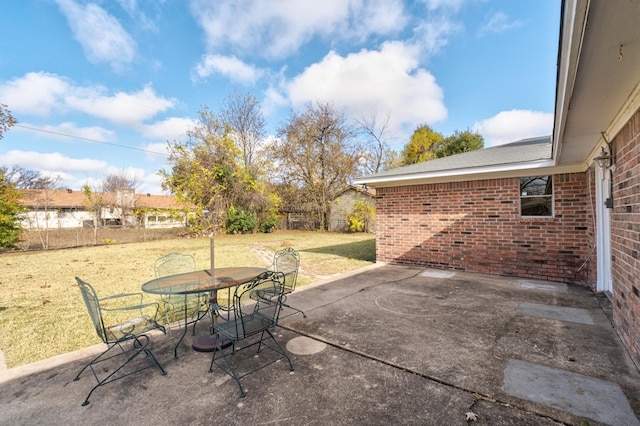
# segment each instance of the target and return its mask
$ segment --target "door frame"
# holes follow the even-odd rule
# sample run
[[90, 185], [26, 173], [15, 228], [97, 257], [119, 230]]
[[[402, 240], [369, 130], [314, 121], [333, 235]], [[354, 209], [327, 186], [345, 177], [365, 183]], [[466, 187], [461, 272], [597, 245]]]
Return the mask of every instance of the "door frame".
[[611, 232], [610, 228], [611, 224], [611, 209], [605, 205], [606, 200], [613, 195], [611, 193], [611, 174], [609, 168], [602, 168], [595, 164], [595, 185], [596, 201], [595, 205], [596, 223], [596, 237], [597, 279], [596, 290], [599, 292], [604, 292], [610, 296], [613, 292], [611, 266]]

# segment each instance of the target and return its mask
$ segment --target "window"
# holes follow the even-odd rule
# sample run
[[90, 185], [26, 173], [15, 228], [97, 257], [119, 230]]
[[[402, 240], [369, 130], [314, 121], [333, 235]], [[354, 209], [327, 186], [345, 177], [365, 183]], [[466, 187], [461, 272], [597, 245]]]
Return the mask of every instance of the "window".
[[536, 176], [532, 177], [520, 177], [520, 210], [521, 216], [534, 216], [551, 217], [553, 214], [553, 199], [552, 176]]

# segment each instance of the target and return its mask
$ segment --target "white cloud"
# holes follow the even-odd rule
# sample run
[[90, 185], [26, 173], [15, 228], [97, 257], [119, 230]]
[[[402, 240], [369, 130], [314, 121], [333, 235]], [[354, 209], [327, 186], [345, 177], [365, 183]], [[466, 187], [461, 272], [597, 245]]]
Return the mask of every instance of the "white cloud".
[[127, 13], [140, 27], [146, 30], [157, 32], [158, 28], [155, 22], [160, 18], [149, 16], [152, 8], [153, 9], [157, 8], [162, 5], [163, 1], [156, 1], [146, 2], [142, 8], [138, 0], [117, 0], [120, 5]]
[[501, 33], [510, 30], [510, 29], [519, 27], [523, 25], [521, 21], [517, 20], [510, 20], [506, 14], [502, 12], [496, 12], [488, 18], [487, 22], [484, 24], [480, 30], [480, 34], [491, 33]]
[[2, 156], [2, 161], [4, 165], [9, 165], [18, 164], [27, 169], [51, 173], [54, 175], [58, 173], [63, 174], [71, 174], [79, 172], [85, 173], [89, 172], [93, 173], [100, 170], [105, 170], [108, 165], [105, 161], [87, 158], [78, 159], [72, 158], [60, 153], [46, 153], [30, 151], [12, 150]]
[[54, 139], [64, 141], [68, 141], [74, 138], [80, 138], [102, 142], [104, 141], [113, 142], [116, 136], [115, 132], [98, 126], [93, 126], [81, 127], [72, 122], [64, 122], [57, 125], [32, 125], [28, 123], [22, 123], [14, 130], [27, 132], [39, 136], [45, 136], [49, 139]]
[[331, 40], [362, 39], [375, 34], [393, 34], [403, 29], [407, 20], [401, 0], [325, 0], [321, 2], [305, 2], [297, 0], [285, 0], [274, 2], [258, 0], [218, 0], [214, 2], [206, 0], [192, 0], [191, 5], [192, 13], [205, 32], [209, 51], [218, 51], [222, 48], [229, 47], [235, 52], [281, 58], [289, 55], [316, 36], [324, 37]]
[[494, 146], [512, 142], [527, 138], [540, 136], [551, 135], [553, 130], [553, 114], [544, 112], [525, 110], [513, 110], [509, 111], [503, 111], [494, 116], [476, 123], [473, 126], [473, 130], [479, 133], [484, 137], [486, 146]]
[[158, 142], [154, 143], [150, 143], [145, 145], [143, 149], [146, 151], [146, 160], [149, 162], [166, 162], [170, 153], [166, 142]]
[[162, 194], [161, 177], [154, 172], [150, 173], [141, 168], [129, 167], [124, 169], [111, 165], [105, 161], [91, 158], [73, 158], [57, 152], [50, 153], [16, 150], [12, 150], [0, 156], [0, 166], [9, 166], [18, 165], [26, 169], [40, 172], [46, 176], [60, 179], [58, 184], [63, 187], [79, 190], [85, 183], [95, 190], [99, 190], [104, 177], [111, 174], [122, 175], [123, 173], [130, 178], [136, 180], [139, 184], [137, 192], [143, 193]]
[[309, 102], [321, 101], [333, 103], [336, 107], [345, 109], [348, 114], [354, 118], [362, 118], [376, 112], [382, 114], [390, 113], [394, 132], [403, 127], [412, 128], [421, 123], [432, 123], [443, 120], [447, 117], [447, 111], [443, 101], [443, 92], [436, 82], [434, 76], [424, 69], [418, 67], [417, 57], [417, 49], [399, 42], [384, 43], [380, 51], [365, 50], [343, 57], [332, 51], [320, 62], [310, 66], [292, 80], [285, 88], [291, 103], [297, 107]]
[[164, 141], [184, 138], [188, 130], [194, 129], [197, 124], [197, 120], [189, 118], [175, 117], [171, 117], [164, 120], [151, 124], [142, 126], [140, 130], [145, 137], [151, 139], [159, 139]]
[[431, 54], [436, 53], [449, 43], [449, 39], [451, 35], [461, 32], [463, 28], [461, 24], [452, 20], [445, 16], [439, 16], [424, 21], [415, 28], [416, 42], [424, 49], [425, 53]]
[[134, 60], [136, 52], [136, 43], [120, 24], [117, 19], [100, 7], [93, 3], [82, 5], [72, 0], [57, 0], [58, 5], [68, 21], [75, 38], [82, 46], [88, 60], [94, 63], [107, 63], [116, 71], [122, 71], [124, 67]]
[[162, 194], [167, 192], [162, 190], [161, 183], [162, 185], [162, 177], [155, 173], [147, 173], [143, 175], [140, 181], [140, 185], [136, 188], [136, 192], [140, 194], [146, 194], [144, 193], [155, 194]]
[[119, 92], [112, 95], [104, 95], [101, 90], [88, 90], [78, 95], [70, 95], [65, 98], [65, 102], [69, 107], [93, 116], [104, 118], [121, 125], [126, 125], [134, 127], [140, 123], [151, 118], [157, 114], [173, 107], [175, 101], [161, 97], [156, 94], [151, 86], [147, 86], [143, 89], [133, 93]]
[[445, 9], [453, 11], [458, 11], [461, 7], [467, 0], [422, 0], [427, 6], [428, 10], [434, 11], [440, 9]]
[[30, 72], [21, 77], [15, 78], [0, 86], [0, 97], [9, 107], [19, 121], [23, 121], [19, 114], [40, 116], [54, 113], [63, 114], [72, 111], [106, 119], [116, 124], [137, 127], [143, 122], [168, 109], [173, 107], [176, 101], [172, 99], [168, 99], [157, 95], [151, 86], [147, 86], [135, 92], [118, 92], [110, 95], [105, 88], [100, 86], [78, 86], [68, 79], [55, 74]]
[[201, 79], [205, 79], [211, 75], [217, 73], [222, 75], [234, 81], [249, 85], [253, 85], [262, 76], [263, 72], [251, 65], [245, 63], [234, 56], [215, 55], [214, 54], [204, 55], [201, 61], [194, 69], [195, 76]]
[[49, 114], [52, 110], [61, 108], [64, 96], [74, 89], [69, 81], [54, 74], [30, 72], [19, 78], [15, 78], [1, 85], [0, 86], [0, 97], [3, 103], [7, 104], [15, 115], [23, 114], [45, 116]]

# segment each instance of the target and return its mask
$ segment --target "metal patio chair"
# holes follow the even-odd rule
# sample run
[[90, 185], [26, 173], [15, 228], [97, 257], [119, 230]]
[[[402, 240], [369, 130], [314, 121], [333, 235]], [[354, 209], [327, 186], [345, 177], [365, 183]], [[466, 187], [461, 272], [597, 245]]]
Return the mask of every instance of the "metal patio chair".
[[[233, 305], [228, 321], [222, 321], [214, 326], [214, 335], [216, 339], [216, 349], [213, 353], [210, 365], [209, 372], [213, 371], [214, 364], [233, 379], [238, 384], [240, 391], [240, 398], [246, 395], [240, 379], [277, 361], [284, 358], [288, 361], [290, 372], [294, 369], [290, 359], [286, 352], [277, 342], [272, 332], [277, 324], [280, 311], [283, 292], [284, 277], [282, 273], [267, 271], [248, 283], [242, 284], [236, 287], [233, 297]], [[238, 352], [257, 345], [258, 357], [244, 358], [236, 356]], [[234, 364], [246, 363], [245, 368], [249, 370], [239, 374], [233, 366], [228, 354], [229, 350], [234, 357]], [[275, 353], [276, 357], [270, 357], [261, 353], [262, 348], [269, 348]], [[238, 349], [238, 344], [250, 338], [249, 342]], [[231, 341], [231, 345], [227, 345], [226, 341]], [[268, 358], [264, 362], [263, 357]]]
[[287, 247], [278, 251], [274, 254], [273, 269], [275, 271], [284, 273], [285, 278], [282, 305], [283, 306], [303, 314], [303, 318], [306, 318], [306, 314], [301, 310], [286, 304], [287, 295], [295, 291], [300, 262], [300, 256], [298, 251], [290, 247]]
[[[90, 391], [82, 405], [86, 406], [92, 393], [99, 387], [154, 366], [159, 368], [163, 376], [167, 374], [148, 347], [149, 339], [146, 333], [152, 330], [158, 329], [165, 333], [164, 327], [157, 323], [156, 318], [159, 306], [158, 302], [142, 303], [142, 293], [134, 293], [122, 294], [99, 298], [92, 286], [76, 276], [76, 280], [95, 330], [97, 334], [107, 346], [106, 350], [87, 364], [82, 369], [73, 380], [77, 381], [85, 370], [89, 368], [98, 383]], [[129, 365], [139, 354], [144, 354], [149, 359], [144, 362], [141, 360]]]
[[[185, 295], [172, 294], [162, 295], [163, 311], [168, 331], [169, 337], [171, 337], [170, 325], [179, 317], [186, 320], [191, 317], [193, 321], [193, 327], [192, 334], [195, 335], [195, 329], [197, 322], [205, 316], [208, 312], [209, 293], [205, 292]], [[156, 260], [154, 266], [154, 270], [156, 278], [195, 271], [196, 265], [193, 256], [179, 253], [170, 253]], [[185, 303], [187, 311], [187, 319], [184, 315]]]

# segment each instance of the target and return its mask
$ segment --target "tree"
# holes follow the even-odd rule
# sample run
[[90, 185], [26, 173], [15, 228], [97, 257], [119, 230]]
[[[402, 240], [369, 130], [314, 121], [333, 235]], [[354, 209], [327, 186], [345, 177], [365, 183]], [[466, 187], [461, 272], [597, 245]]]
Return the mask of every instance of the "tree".
[[16, 124], [17, 124], [17, 120], [12, 116], [11, 112], [5, 104], [0, 104], [0, 139], [2, 139], [5, 132], [11, 127]]
[[124, 170], [119, 173], [115, 174], [111, 174], [107, 176], [102, 180], [101, 184], [103, 192], [108, 193], [115, 193], [121, 189], [134, 189], [139, 186], [139, 181], [136, 177], [132, 177]]
[[359, 132], [364, 136], [364, 140], [361, 166], [366, 174], [373, 173], [377, 173], [386, 169], [388, 165], [393, 164], [392, 158], [396, 152], [389, 149], [388, 141], [391, 137], [389, 128], [390, 118], [388, 114], [382, 122], [378, 121], [376, 114], [372, 114], [371, 117], [355, 121]]
[[[4, 167], [0, 169], [5, 175], [5, 179], [13, 184], [16, 189], [24, 189], [41, 190], [41, 193], [37, 200], [31, 200], [38, 203], [36, 214], [28, 217], [30, 229], [38, 229], [37, 233], [43, 249], [48, 249], [49, 243], [50, 197], [49, 190], [58, 189], [61, 178], [60, 176], [53, 177], [45, 176], [41, 172], [27, 169], [15, 165], [10, 168]], [[41, 219], [44, 218], [44, 223]]]
[[81, 189], [85, 196], [85, 206], [87, 210], [93, 213], [93, 229], [94, 245], [97, 245], [98, 241], [98, 230], [101, 220], [102, 209], [105, 205], [104, 199], [102, 193], [98, 193], [92, 190], [88, 184], [84, 184]]
[[231, 132], [231, 136], [242, 153], [242, 161], [246, 170], [250, 171], [254, 171], [258, 147], [265, 133], [265, 121], [260, 108], [258, 100], [251, 94], [242, 94], [236, 90], [226, 97], [221, 112], [221, 117], [225, 125], [228, 126]]
[[3, 170], [0, 170], [0, 247], [10, 248], [14, 248], [21, 236], [22, 232], [22, 228], [20, 224], [19, 215], [27, 210], [20, 202], [21, 195], [13, 183], [9, 182], [6, 178]]
[[4, 173], [6, 179], [14, 184], [17, 189], [46, 189], [50, 190], [59, 188], [59, 182], [62, 180], [60, 176], [52, 177], [43, 175], [40, 171], [31, 170], [15, 165], [9, 168], [5, 167], [0, 168]]
[[189, 139], [185, 142], [178, 141], [168, 142], [170, 153], [169, 162], [172, 166], [170, 171], [161, 170], [163, 189], [168, 189], [180, 199], [196, 206], [196, 214], [202, 219], [192, 226], [192, 230], [209, 232], [224, 229], [227, 213], [231, 207], [252, 212], [264, 207], [267, 201], [261, 192], [261, 188], [255, 177], [241, 166], [242, 154], [230, 136], [229, 128], [211, 111], [206, 107], [201, 110], [198, 125], [187, 133]]
[[139, 181], [134, 177], [129, 176], [129, 174], [124, 170], [119, 173], [106, 176], [101, 183], [102, 187], [103, 199], [106, 206], [114, 207], [120, 216], [120, 224], [124, 226], [127, 225], [127, 218], [135, 206], [135, 188], [139, 185]]
[[436, 152], [437, 148], [444, 138], [442, 134], [434, 131], [427, 124], [422, 124], [416, 128], [409, 141], [405, 146], [402, 155], [403, 164], [406, 165], [414, 164], [432, 159], [437, 158]]
[[482, 149], [484, 145], [484, 139], [479, 133], [468, 130], [462, 132], [456, 130], [454, 134], [444, 139], [436, 148], [436, 157], [440, 158], [461, 153]]
[[303, 112], [292, 114], [285, 125], [278, 130], [278, 139], [272, 148], [274, 159], [281, 172], [281, 179], [304, 190], [305, 201], [309, 202], [317, 214], [321, 229], [328, 230], [328, 219], [330, 203], [338, 192], [352, 179], [357, 170], [360, 150], [354, 139], [354, 131], [346, 122], [344, 114], [337, 111], [328, 103], [319, 103], [315, 105], [309, 104]]

